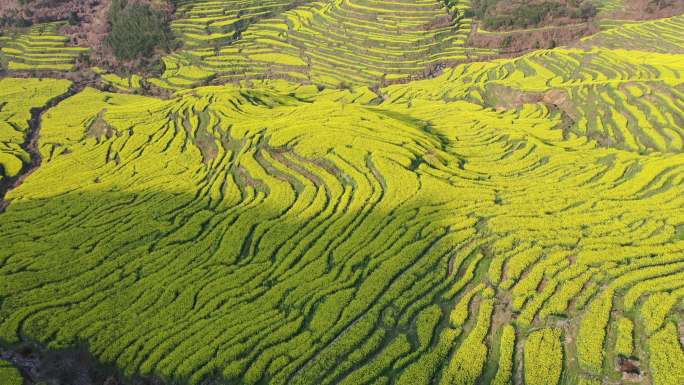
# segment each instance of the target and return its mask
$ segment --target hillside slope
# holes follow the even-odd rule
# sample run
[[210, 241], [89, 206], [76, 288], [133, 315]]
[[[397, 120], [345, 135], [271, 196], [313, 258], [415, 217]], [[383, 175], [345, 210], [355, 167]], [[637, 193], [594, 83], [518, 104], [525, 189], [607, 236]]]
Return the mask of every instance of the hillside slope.
[[[111, 380], [82, 380], [82, 384], [283, 384], [405, 385], [454, 384], [597, 385], [633, 381], [655, 385], [684, 384], [684, 123], [684, 16], [641, 22], [618, 22], [572, 46], [539, 50], [514, 58], [475, 61], [487, 51], [467, 51], [458, 32], [469, 22], [457, 9], [468, 5], [380, 0], [356, 0], [289, 4], [274, 2], [180, 1], [173, 27], [187, 46], [166, 58], [166, 73], [157, 79], [118, 76], [93, 68], [115, 93], [58, 78], [0, 78], [0, 186], [4, 194], [0, 225], [0, 357], [21, 368], [27, 385], [73, 381], [31, 367], [32, 351], [87, 351]], [[3, 58], [15, 63], [55, 65], [68, 74], [74, 59], [55, 30], [34, 29], [3, 40]], [[465, 52], [473, 57], [428, 79], [377, 87], [388, 79], [403, 81], [439, 61]], [[178, 90], [167, 98], [139, 95], [146, 81]], [[41, 46], [65, 50], [63, 55], [34, 56]], [[42, 162], [28, 176], [24, 173], [37, 155]], [[195, 86], [230, 77], [231, 84]], [[1, 361], [14, 380], [18, 374]]]
[[[576, 384], [621, 378], [619, 356], [639, 360], [644, 378], [656, 385], [681, 384], [684, 358], [677, 331], [682, 309], [681, 277], [684, 271], [684, 127], [681, 123], [684, 70], [682, 55], [602, 48], [621, 30], [612, 30], [589, 41], [593, 48], [542, 50], [517, 59], [459, 65], [437, 78], [381, 89], [382, 99], [363, 86], [350, 90], [326, 90], [280, 81], [192, 89], [166, 100], [87, 89], [59, 104], [43, 117], [40, 143], [43, 165], [7, 197], [11, 203], [0, 217], [0, 252], [0, 336], [7, 344], [30, 338], [57, 349], [85, 342], [97, 359], [120, 367], [126, 375], [156, 376], [173, 383], [199, 384], [214, 378], [229, 383], [308, 384], [468, 384], [479, 383]], [[630, 48], [649, 35], [636, 33], [623, 41]], [[663, 23], [680, 29], [681, 17]]]
[[469, 48], [464, 46], [472, 24], [457, 10], [465, 5], [448, 6], [437, 0], [415, 1], [340, 0], [329, 2], [258, 2], [218, 3], [211, 1], [183, 1], [178, 8], [179, 18], [172, 24], [188, 49], [164, 59], [168, 70], [161, 79], [172, 86], [181, 87], [198, 84], [205, 80], [283, 78], [337, 87], [341, 85], [368, 85], [420, 75], [442, 62], [463, 60], [469, 57], [493, 53], [495, 51]]

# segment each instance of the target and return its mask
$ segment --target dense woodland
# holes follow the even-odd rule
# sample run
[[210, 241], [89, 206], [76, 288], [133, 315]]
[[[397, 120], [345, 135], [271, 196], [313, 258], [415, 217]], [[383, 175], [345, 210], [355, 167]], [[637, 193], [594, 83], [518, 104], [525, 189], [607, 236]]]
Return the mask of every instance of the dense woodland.
[[589, 0], [542, 0], [538, 1], [482, 0], [472, 0], [472, 11], [474, 16], [480, 20], [485, 28], [494, 30], [505, 29], [515, 29], [535, 27], [546, 25], [557, 25], [563, 23], [580, 22], [589, 20], [596, 16], [598, 8]]

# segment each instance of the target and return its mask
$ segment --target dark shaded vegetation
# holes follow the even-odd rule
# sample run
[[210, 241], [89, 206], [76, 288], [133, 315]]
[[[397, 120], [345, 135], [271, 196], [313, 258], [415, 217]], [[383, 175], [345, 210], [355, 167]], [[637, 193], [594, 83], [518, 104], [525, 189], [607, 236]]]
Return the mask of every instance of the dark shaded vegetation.
[[111, 30], [106, 39], [106, 43], [111, 49], [116, 58], [122, 60], [131, 60], [152, 54], [155, 50], [160, 49], [168, 52], [172, 48], [173, 38], [168, 23], [168, 19], [165, 15], [148, 4], [140, 2], [129, 2], [125, 0], [113, 0], [108, 14]]
[[[680, 14], [684, 11], [684, 1], [680, 0], [649, 0], [644, 7], [642, 5], [643, 13], [648, 16], [652, 15], [653, 18], [665, 17], [669, 17], [674, 16]], [[638, 9], [640, 8], [636, 7]]]
[[154, 378], [144, 378], [138, 376], [127, 378], [114, 366], [101, 363], [89, 352], [85, 346], [78, 346], [67, 349], [49, 349], [41, 344], [29, 342], [24, 342], [10, 347], [0, 348], [0, 358], [9, 362], [18, 369], [24, 379], [24, 385], [43, 385], [47, 384], [56, 385], [164, 385], [161, 380]]
[[679, 0], [650, 0], [647, 6], [647, 10], [654, 11], [655, 11], [667, 8], [667, 7], [671, 7], [677, 4]]
[[472, 15], [480, 20], [484, 28], [493, 30], [535, 27], [545, 25], [565, 24], [580, 21], [586, 21], [597, 15], [596, 7], [590, 2], [579, 0], [545, 0], [529, 2], [493, 0], [472, 0]]
[[518, 30], [502, 33], [480, 33], [476, 31], [470, 35], [468, 42], [469, 45], [477, 47], [499, 49], [502, 54], [518, 54], [525, 51], [541, 49], [550, 49], [560, 45], [566, 45], [575, 42], [583, 37], [597, 33], [599, 30], [598, 24], [592, 22], [567, 25], [555, 26], [549, 26], [545, 28], [529, 29]]
[[[12, 10], [7, 11], [0, 14], [0, 28], [6, 27], [23, 28], [28, 27], [32, 25], [33, 23], [32, 19], [25, 14], [20, 12], [17, 10], [12, 9]], [[0, 30], [0, 35], [2, 32]]]

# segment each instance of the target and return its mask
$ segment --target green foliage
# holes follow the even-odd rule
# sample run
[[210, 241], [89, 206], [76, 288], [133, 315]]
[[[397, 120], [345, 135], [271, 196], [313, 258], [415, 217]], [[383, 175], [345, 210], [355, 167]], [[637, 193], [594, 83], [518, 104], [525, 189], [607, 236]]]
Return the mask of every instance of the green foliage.
[[[555, 384], [568, 362], [564, 381], [594, 384], [617, 375], [605, 359], [607, 350], [638, 353], [648, 383], [681, 384], [677, 321], [684, 264], [684, 197], [681, 118], [684, 71], [681, 54], [612, 49], [600, 45], [533, 52], [516, 58], [460, 64], [431, 79], [371, 89], [357, 85], [375, 78], [350, 78], [350, 89], [340, 90], [281, 80], [256, 81], [182, 90], [166, 99], [85, 89], [42, 114], [39, 143], [42, 165], [6, 196], [9, 203], [0, 218], [0, 339], [11, 344], [26, 338], [54, 348], [87, 346], [97, 359], [130, 375], [155, 376], [177, 384], [233, 383], [283, 385], [478, 383], [491, 378], [499, 385], [511, 382], [520, 362], [525, 384]], [[190, 86], [257, 62], [302, 67], [288, 58], [294, 54], [315, 69], [327, 55], [298, 56], [300, 51], [285, 50], [286, 59], [256, 45], [203, 50], [201, 46], [166, 57], [165, 64]], [[0, 83], [1, 133], [22, 138], [30, 110], [65, 90], [69, 83], [52, 79], [3, 79]], [[276, 28], [278, 16], [245, 21], [239, 32], [253, 42], [271, 35], [273, 41], [321, 42], [304, 35], [332, 22], [324, 17], [352, 3], [344, 2], [306, 13], [305, 5], [288, 11], [288, 23]], [[638, 23], [643, 34], [627, 33], [631, 48], [652, 40], [651, 30], [677, 32], [684, 18]], [[119, 77], [99, 71], [101, 80], [128, 92], [142, 84], [139, 76]], [[345, 63], [326, 64], [336, 69], [329, 82], [372, 67], [347, 68]], [[236, 19], [221, 3], [210, 26]], [[179, 3], [183, 20], [193, 19], [194, 1]], [[663, 46], [679, 45], [677, 33], [662, 33]], [[373, 53], [349, 50], [347, 54], [373, 64]], [[388, 51], [403, 50], [403, 35], [381, 34], [398, 44]], [[388, 58], [399, 76], [409, 72], [403, 61]], [[185, 66], [181, 54], [208, 56]], [[2, 153], [22, 160], [21, 145]], [[238, 57], [246, 61], [228, 65], [214, 60]], [[333, 45], [301, 45], [305, 53]], [[607, 346], [607, 333], [617, 332], [616, 345]], [[193, 34], [181, 21], [174, 28]]]
[[611, 49], [625, 49], [668, 54], [681, 51], [684, 46], [684, 35], [676, 32], [684, 18], [684, 14], [670, 18], [665, 18], [642, 22], [628, 23], [620, 22], [613, 28], [609, 28], [586, 39], [585, 45], [599, 46]]
[[471, 302], [475, 295], [482, 291], [484, 287], [483, 283], [478, 285], [462, 295], [450, 313], [450, 325], [455, 328], [463, 325], [468, 317]]
[[612, 291], [607, 290], [591, 303], [581, 321], [577, 341], [577, 351], [579, 362], [582, 367], [595, 373], [600, 373], [603, 365], [604, 353], [603, 348], [606, 334], [606, 330], [610, 317], [610, 312], [612, 308], [613, 295]]
[[664, 293], [660, 292], [652, 295], [646, 300], [640, 310], [640, 314], [644, 321], [645, 328], [647, 333], [653, 333], [661, 327], [665, 321], [665, 319], [673, 307], [677, 302], [679, 298], [669, 293]]
[[528, 3], [524, 2], [515, 3], [511, 6], [502, 6], [502, 0], [472, 0], [471, 2], [474, 15], [478, 18], [482, 20], [485, 28], [489, 29], [512, 28], [525, 28], [537, 26], [548, 19], [559, 18], [566, 18], [582, 20], [587, 20], [597, 15], [597, 10], [594, 4], [588, 1], [576, 2], [569, 1], [565, 2], [554, 0]]
[[55, 97], [66, 93], [71, 83], [67, 80], [49, 79], [33, 79], [5, 78], [0, 80], [0, 133], [0, 181], [9, 177], [17, 177], [30, 161], [30, 157], [24, 148], [25, 144], [28, 139], [29, 121], [31, 117], [31, 109], [42, 107]]
[[683, 383], [684, 379], [684, 356], [678, 334], [676, 323], [668, 322], [663, 329], [651, 336], [648, 341], [649, 365], [653, 372], [653, 376], [654, 385], [675, 385]]
[[[233, 2], [199, 1], [178, 1], [176, 17], [170, 25], [185, 49], [164, 57], [165, 73], [154, 81], [160, 86], [172, 89], [186, 89], [201, 85], [208, 78], [229, 81], [282, 78], [297, 82], [310, 81], [317, 85], [340, 89], [369, 86], [380, 86], [385, 83], [403, 81], [435, 71], [443, 62], [458, 61], [495, 54], [498, 50], [468, 47], [466, 42], [472, 27], [472, 20], [462, 16], [469, 8], [467, 2], [458, 0], [447, 3], [417, 2], [409, 6], [391, 1], [375, 1], [371, 4], [335, 2], [310, 2], [296, 6], [288, 0]], [[206, 75], [200, 78], [186, 75], [187, 69], [200, 70]]]
[[545, 328], [533, 332], [529, 334], [525, 341], [524, 350], [524, 372], [525, 384], [532, 385], [554, 385], [558, 384], [563, 367], [563, 351], [561, 339], [562, 333], [561, 329], [555, 328]]
[[419, 313], [417, 320], [417, 333], [420, 346], [426, 349], [429, 347], [434, 333], [442, 314], [441, 307], [434, 305]]
[[493, 300], [483, 300], [479, 306], [478, 316], [474, 327], [466, 337], [452, 358], [442, 375], [440, 384], [459, 384], [466, 385], [476, 383], [481, 374], [487, 359], [488, 350], [484, 340], [489, 330], [493, 308]]
[[8, 362], [0, 359], [0, 383], [3, 385], [21, 385], [24, 383], [23, 378], [18, 370]]
[[429, 350], [420, 356], [419, 359], [405, 369], [399, 377], [397, 383], [401, 385], [427, 385], [431, 383], [432, 378], [435, 374], [440, 366], [446, 359], [456, 339], [460, 336], [461, 330], [457, 329], [445, 328], [440, 334], [435, 348]]
[[595, 379], [596, 378], [591, 378], [581, 377], [579, 380], [578, 385], [602, 385], [601, 380]]
[[513, 384], [513, 373], [515, 349], [515, 344], [516, 334], [514, 326], [507, 324], [502, 330], [500, 341], [498, 370], [497, 370], [496, 375], [492, 382], [492, 385], [509, 385]]
[[148, 4], [137, 2], [126, 4], [125, 0], [112, 1], [109, 16], [111, 31], [105, 40], [116, 57], [123, 60], [131, 60], [152, 54], [155, 49], [162, 49], [168, 51], [171, 47], [173, 39], [166, 20], [162, 13], [154, 9]]

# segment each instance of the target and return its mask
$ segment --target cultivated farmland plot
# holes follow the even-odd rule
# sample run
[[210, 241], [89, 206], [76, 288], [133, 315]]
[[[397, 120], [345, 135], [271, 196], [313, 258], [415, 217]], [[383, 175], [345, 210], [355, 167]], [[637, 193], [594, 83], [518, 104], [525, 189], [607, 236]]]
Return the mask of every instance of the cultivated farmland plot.
[[[8, 73], [0, 82], [0, 179], [6, 205], [0, 216], [0, 345], [5, 352], [28, 343], [46, 350], [82, 348], [127, 384], [148, 376], [168, 384], [394, 384], [399, 385], [464, 384], [588, 385], [634, 383], [661, 385], [684, 385], [684, 58], [684, 16], [613, 25], [575, 45], [536, 51], [513, 58], [475, 61], [493, 53], [464, 44], [470, 30], [466, 2], [363, 0], [293, 3], [277, 1], [179, 1], [172, 27], [185, 45], [166, 57], [162, 76], [118, 75], [94, 68], [110, 92], [61, 79], [11, 77], [22, 65], [68, 71], [76, 60], [52, 24], [0, 39]], [[470, 60], [444, 69], [439, 76], [376, 88], [386, 79], [410, 79], [432, 64], [464, 57]], [[34, 384], [22, 377], [12, 360], [0, 361], [0, 384]], [[167, 98], [140, 95], [146, 82], [175, 91]], [[419, 28], [454, 10], [458, 17], [431, 29]], [[62, 54], [52, 56], [50, 46], [59, 43]]]
[[[349, 85], [364, 85], [406, 79], [423, 72], [431, 65], [440, 62], [456, 61], [496, 53], [492, 50], [465, 47], [465, 42], [471, 27], [471, 21], [463, 16], [468, 4], [456, 2], [447, 4], [431, 1], [354, 0], [350, 1], [310, 2], [298, 7], [278, 1], [253, 3], [248, 2], [184, 1], [179, 8], [180, 18], [172, 24], [189, 50], [165, 58], [167, 70], [157, 84], [173, 88], [183, 88], [200, 84], [208, 79], [228, 80], [273, 77], [301, 81], [310, 81], [328, 86]], [[450, 19], [450, 12], [460, 16]]]
[[12, 33], [7, 36], [0, 36], [0, 61], [6, 62], [7, 70], [41, 70], [68, 71], [73, 69], [76, 60], [86, 49], [78, 47], [68, 47], [64, 44], [69, 40], [64, 36], [58, 35], [57, 30], [62, 23], [51, 23], [34, 26], [26, 33]]

